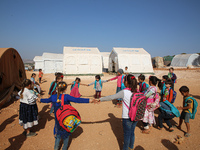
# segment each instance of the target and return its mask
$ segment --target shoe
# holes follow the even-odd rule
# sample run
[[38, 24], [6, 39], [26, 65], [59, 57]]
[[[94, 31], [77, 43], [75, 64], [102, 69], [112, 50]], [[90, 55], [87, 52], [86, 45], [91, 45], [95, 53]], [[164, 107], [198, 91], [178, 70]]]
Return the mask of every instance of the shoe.
[[27, 132], [25, 130], [22, 134], [26, 136], [27, 134]]
[[33, 132], [29, 132], [31, 133], [26, 134], [26, 137], [32, 137], [37, 135], [37, 133]]
[[191, 135], [189, 133], [184, 133], [186, 134], [183, 136], [188, 137]]

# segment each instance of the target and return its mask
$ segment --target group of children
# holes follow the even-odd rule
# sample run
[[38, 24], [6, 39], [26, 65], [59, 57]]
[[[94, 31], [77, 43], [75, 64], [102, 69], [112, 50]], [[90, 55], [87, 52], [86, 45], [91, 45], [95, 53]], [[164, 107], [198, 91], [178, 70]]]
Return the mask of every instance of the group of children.
[[[124, 135], [124, 143], [123, 150], [133, 149], [135, 140], [134, 131], [138, 121], [131, 121], [128, 115], [129, 111], [130, 103], [132, 94], [137, 92], [143, 93], [147, 100], [147, 104], [145, 110], [144, 116], [142, 120], [144, 127], [143, 133], [150, 134], [150, 128], [155, 122], [154, 112], [157, 108], [161, 111], [158, 117], [158, 129], [162, 130], [162, 119], [166, 122], [169, 127], [169, 131], [172, 132], [174, 129], [169, 121], [176, 116], [171, 113], [167, 113], [158, 107], [162, 107], [166, 110], [170, 108], [162, 102], [169, 101], [167, 102], [173, 103], [174, 101], [173, 93], [174, 95], [174, 83], [176, 83], [176, 76], [173, 72], [173, 68], [169, 68], [169, 75], [164, 75], [162, 81], [155, 76], [150, 76], [148, 85], [145, 81], [145, 76], [141, 74], [138, 78], [138, 82], [134, 75], [129, 74], [127, 75], [123, 75], [123, 70], [119, 69], [117, 72], [117, 76], [108, 80], [101, 80], [100, 74], [95, 76], [95, 81], [89, 84], [81, 84], [81, 79], [77, 77], [71, 84], [68, 84], [63, 81], [63, 73], [55, 73], [56, 80], [51, 83], [49, 91], [49, 98], [45, 99], [41, 99], [40, 102], [47, 103], [51, 103], [51, 114], [54, 110], [55, 120], [54, 132], [55, 138], [55, 144], [54, 149], [58, 149], [60, 141], [62, 137], [64, 143], [63, 150], [68, 148], [67, 147], [70, 134], [61, 128], [56, 117], [56, 112], [61, 105], [61, 96], [65, 93], [64, 99], [64, 104], [70, 104], [70, 102], [83, 103], [95, 103], [98, 101], [107, 101], [117, 99], [118, 101], [118, 105], [122, 105], [122, 120]], [[35, 74], [33, 74], [31, 80], [27, 79], [24, 81], [22, 90], [19, 92], [20, 98], [20, 116], [19, 114], [20, 124], [25, 128], [24, 134], [28, 137], [35, 136], [36, 134], [30, 130], [33, 126], [38, 124], [38, 110], [36, 102], [39, 96], [34, 89], [36, 90], [34, 80]], [[189, 123], [190, 115], [193, 110], [194, 99], [190, 96], [188, 87], [182, 86], [179, 90], [184, 98], [183, 103], [183, 107], [177, 107], [178, 110], [183, 110], [180, 119], [179, 124], [177, 128], [181, 129], [182, 122], [185, 121], [187, 129], [187, 131], [185, 134], [186, 137], [190, 136], [190, 127]], [[116, 94], [108, 96], [101, 98], [102, 84], [106, 82], [112, 81], [117, 79], [117, 85]], [[89, 86], [94, 85], [95, 92], [94, 99], [80, 98], [79, 87], [81, 85]], [[70, 95], [65, 94], [66, 90], [69, 85], [71, 85], [71, 90]], [[157, 85], [161, 91], [159, 98], [158, 90]], [[139, 84], [139, 89], [137, 88]]]

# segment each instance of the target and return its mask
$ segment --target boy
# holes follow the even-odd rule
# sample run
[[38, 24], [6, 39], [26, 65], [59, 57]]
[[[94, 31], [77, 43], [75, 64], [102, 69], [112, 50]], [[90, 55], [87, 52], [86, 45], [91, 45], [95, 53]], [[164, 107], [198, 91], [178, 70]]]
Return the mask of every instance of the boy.
[[166, 88], [164, 92], [163, 98], [163, 102], [167, 100], [171, 103], [171, 102], [173, 98], [173, 90], [171, 89], [172, 83], [173, 82], [169, 79], [167, 80], [166, 80], [165, 84]]
[[124, 72], [125, 75], [128, 75], [129, 74], [128, 69], [128, 67], [126, 65]]
[[172, 81], [172, 85], [171, 87], [174, 91], [174, 83], [176, 83], [176, 79], [177, 79], [176, 75], [173, 73], [174, 69], [172, 66], [169, 70], [168, 76], [170, 80], [171, 78]]
[[191, 99], [187, 100], [187, 106], [185, 106], [185, 104], [186, 98], [190, 96], [189, 92], [189, 88], [186, 86], [182, 86], [179, 90], [180, 92], [183, 96], [183, 107], [180, 106], [176, 108], [179, 110], [182, 110], [181, 117], [180, 115], [179, 125], [176, 127], [179, 129], [181, 129], [181, 126], [183, 121], [183, 119], [186, 125], [187, 131], [184, 136], [187, 137], [191, 136], [190, 135], [190, 123], [189, 125], [190, 114], [188, 110], [190, 110], [191, 114], [192, 113], [193, 105], [193, 100]]
[[139, 91], [143, 93], [145, 93], [149, 86], [144, 82], [145, 78], [145, 76], [141, 74], [138, 76], [138, 78], [139, 84], [138, 82], [139, 86]]
[[39, 69], [39, 82], [41, 85], [41, 82], [43, 75], [42, 69]]

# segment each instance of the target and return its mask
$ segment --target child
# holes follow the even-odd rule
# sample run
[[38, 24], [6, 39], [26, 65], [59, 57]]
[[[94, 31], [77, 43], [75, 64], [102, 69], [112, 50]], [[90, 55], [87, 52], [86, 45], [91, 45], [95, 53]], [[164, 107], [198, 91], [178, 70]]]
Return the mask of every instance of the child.
[[[62, 81], [63, 82], [59, 82], [57, 86], [58, 92], [57, 94], [51, 96], [50, 98], [46, 99], [41, 99], [40, 101], [43, 103], [48, 103], [52, 102], [54, 107], [55, 122], [54, 131], [55, 139], [55, 143], [54, 150], [58, 150], [60, 146], [59, 145], [61, 138], [63, 139], [63, 144], [64, 144], [62, 149], [65, 150], [67, 150], [68, 145], [69, 137], [71, 133], [68, 132], [61, 127], [58, 121], [56, 116], [56, 112], [61, 106], [61, 95], [65, 93], [67, 89], [67, 85], [66, 83]], [[70, 104], [70, 102], [81, 103], [90, 103], [95, 102], [95, 100], [91, 100], [84, 98], [75, 98], [67, 94], [65, 94], [64, 99], [64, 104]]]
[[[55, 73], [56, 77], [55, 81], [52, 82], [49, 89], [49, 94], [48, 92], [49, 96], [50, 98], [52, 94], [53, 95], [57, 94], [56, 87], [57, 87], [57, 83], [63, 81], [63, 75], [61, 74], [56, 74]], [[51, 106], [50, 115], [52, 113], [54, 109], [52, 103]]]
[[41, 82], [43, 75], [42, 69], [39, 69], [39, 82], [41, 85]]
[[[117, 78], [117, 86], [116, 93], [117, 93], [124, 89], [122, 85], [123, 83], [124, 77], [125, 76], [121, 74], [123, 74], [123, 70], [121, 69], [120, 68], [117, 72], [117, 76], [113, 78], [108, 80], [109, 81], [116, 80]], [[116, 99], [118, 100], [117, 105], [120, 106], [122, 105], [121, 100], [123, 99]]]
[[125, 75], [128, 75], [129, 74], [128, 69], [128, 67], [126, 65], [124, 72]]
[[20, 95], [20, 102], [19, 119], [19, 123], [21, 126], [22, 124], [25, 131], [23, 132], [26, 136], [27, 137], [31, 137], [37, 135], [36, 133], [30, 131], [30, 129], [34, 126], [38, 124], [38, 109], [36, 104], [37, 96], [30, 91], [32, 87], [32, 81], [28, 79], [25, 79], [23, 83], [23, 87], [21, 91], [17, 94]]
[[172, 87], [171, 87], [174, 91], [174, 83], [176, 83], [176, 79], [177, 79], [176, 75], [173, 73], [174, 69], [172, 66], [169, 70], [168, 77], [168, 78], [172, 80]]
[[121, 98], [123, 102], [122, 109], [122, 122], [124, 135], [124, 139], [123, 150], [132, 150], [134, 147], [135, 135], [134, 131], [138, 121], [131, 121], [128, 112], [129, 114], [129, 109], [126, 107], [130, 107], [130, 100], [133, 93], [133, 92], [137, 92], [137, 81], [134, 76], [129, 74], [130, 75], [126, 75], [124, 79], [124, 83], [126, 88], [123, 90], [122, 90], [114, 95], [112, 95], [101, 98], [100, 99], [101, 102], [106, 101], [110, 101], [112, 100]]
[[[169, 106], [163, 102], [160, 102], [160, 109], [159, 109], [161, 113], [159, 114], [158, 119], [158, 125], [159, 123], [158, 128], [160, 130], [162, 130], [163, 126], [163, 124], [162, 120], [164, 119], [164, 120], [168, 126], [169, 128], [169, 130], [168, 128], [169, 132], [173, 132], [174, 130], [171, 124], [170, 120], [174, 118], [175, 116], [172, 112]], [[164, 109], [161, 109], [162, 108]]]
[[192, 114], [193, 107], [193, 104], [194, 102], [192, 98], [188, 99], [186, 103], [186, 99], [189, 97], [191, 97], [189, 93], [189, 88], [186, 86], [182, 86], [179, 90], [183, 97], [183, 107], [180, 106], [176, 108], [179, 110], [183, 110], [182, 111], [179, 121], [179, 124], [177, 128], [181, 129], [181, 126], [184, 119], [185, 125], [186, 123], [187, 132], [185, 133], [185, 137], [189, 137], [190, 135], [190, 126], [189, 122], [190, 116], [189, 110]]
[[145, 93], [149, 86], [149, 85], [144, 82], [145, 78], [145, 76], [141, 74], [138, 76], [139, 86], [139, 92]]
[[39, 85], [35, 80], [36, 74], [34, 73], [32, 73], [30, 81], [31, 80], [32, 81], [34, 86], [34, 90], [35, 90], [39, 93], [41, 93], [41, 89]]
[[150, 125], [157, 123], [155, 122], [154, 111], [159, 104], [159, 96], [157, 94], [157, 87], [156, 87], [158, 80], [160, 85], [161, 84], [161, 80], [154, 76], [150, 76], [149, 79], [149, 84], [150, 86], [144, 94], [148, 99], [147, 100], [147, 107], [146, 107], [144, 116], [143, 120], [144, 130], [143, 129], [142, 133], [149, 134], [150, 132], [149, 125], [152, 126]]
[[101, 80], [101, 79], [100, 75], [96, 75], [95, 77], [95, 81], [87, 85], [89, 86], [94, 84], [94, 88], [96, 92], [94, 97], [97, 98], [101, 98], [102, 84], [106, 82], [108, 82], [108, 80]]
[[79, 86], [82, 85], [88, 86], [85, 84], [81, 84], [80, 81], [81, 83], [81, 79], [77, 77], [75, 80], [76, 81], [74, 81], [70, 84], [67, 85], [72, 85], [71, 88], [70, 96], [76, 97], [77, 98], [81, 97], [81, 94], [79, 92]]
[[162, 75], [162, 83], [160, 87], [159, 87], [161, 91], [160, 93], [161, 97], [160, 101], [162, 102], [163, 100], [163, 96], [166, 88], [165, 83], [167, 79], [168, 81], [168, 75], [164, 75], [163, 77]]
[[164, 92], [163, 98], [163, 102], [167, 100], [171, 103], [172, 103], [173, 95], [173, 90], [171, 89], [172, 83], [172, 82], [169, 78], [165, 83], [166, 88]]

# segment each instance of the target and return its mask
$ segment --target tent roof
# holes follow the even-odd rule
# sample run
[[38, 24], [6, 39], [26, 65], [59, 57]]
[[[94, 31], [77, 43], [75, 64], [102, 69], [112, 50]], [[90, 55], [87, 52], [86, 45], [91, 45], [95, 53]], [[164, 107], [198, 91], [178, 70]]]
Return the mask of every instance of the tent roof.
[[35, 56], [33, 60], [36, 61], [42, 61], [42, 59], [43, 61], [42, 56]]
[[65, 53], [70, 54], [100, 54], [100, 52], [98, 48], [96, 47], [64, 47], [63, 50], [64, 55]]
[[42, 58], [45, 60], [63, 60], [63, 54], [49, 53], [43, 53]]
[[110, 53], [111, 52], [101, 52], [101, 55], [104, 57], [109, 57]]
[[123, 48], [113, 47], [113, 49], [116, 53], [121, 54], [150, 54], [142, 48]]
[[185, 59], [189, 59], [190, 56], [200, 56], [197, 54], [178, 54], [177, 56], [176, 54], [174, 58]]

